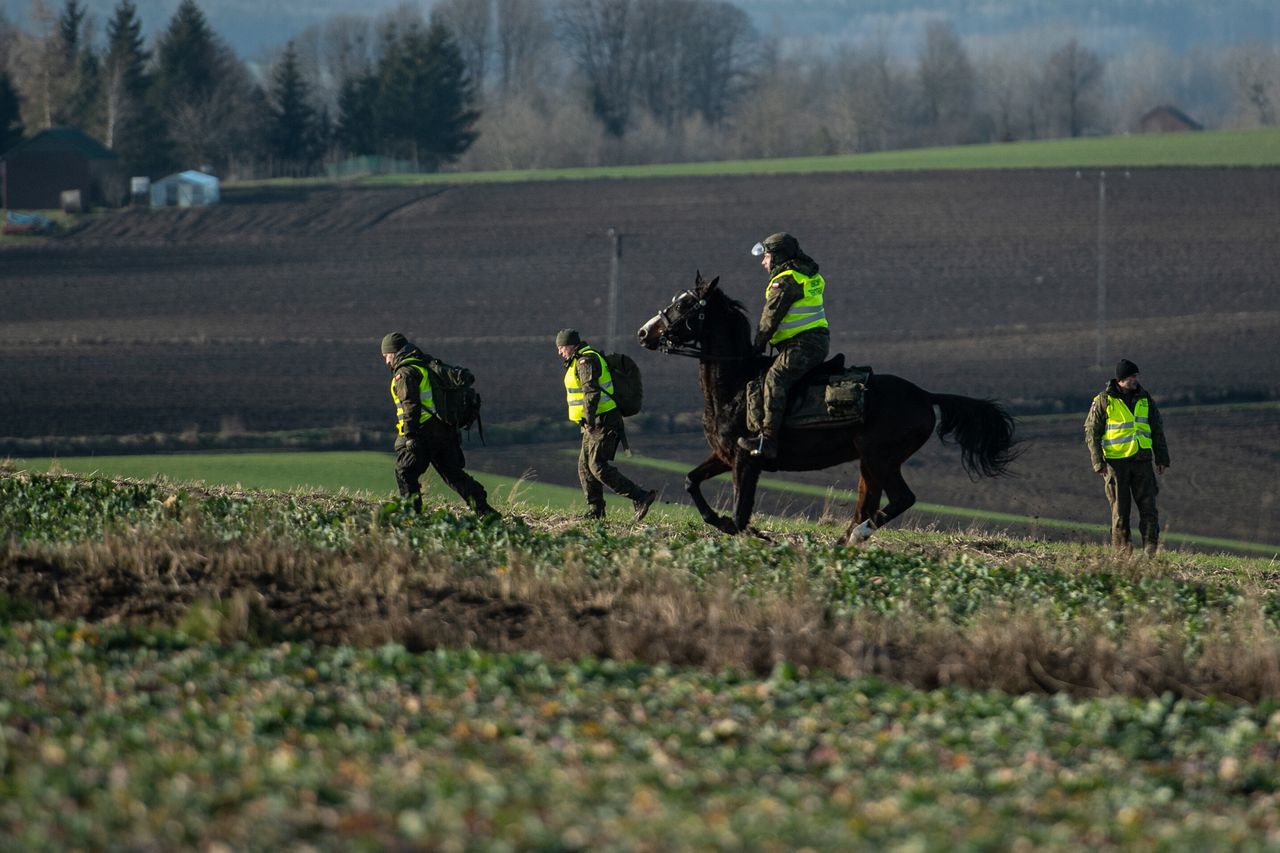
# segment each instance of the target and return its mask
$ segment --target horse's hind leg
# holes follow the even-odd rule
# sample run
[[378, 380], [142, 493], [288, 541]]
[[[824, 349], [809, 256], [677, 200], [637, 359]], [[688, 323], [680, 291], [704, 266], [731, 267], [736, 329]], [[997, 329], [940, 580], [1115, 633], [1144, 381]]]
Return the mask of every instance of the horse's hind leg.
[[878, 480], [873, 473], [869, 472], [864, 464], [860, 470], [859, 495], [854, 514], [854, 522], [861, 522], [871, 518], [880, 507], [883, 490]]
[[868, 538], [873, 527], [868, 522], [879, 508], [883, 491], [877, 478], [864, 461], [860, 471], [858, 500], [854, 510], [853, 516], [840, 541], [841, 545], [864, 541]]
[[[863, 471], [863, 482], [870, 480], [874, 484], [867, 488], [868, 496], [874, 488], [877, 500], [873, 503], [860, 501], [856, 518], [859, 522], [855, 528], [852, 522], [844, 538], [844, 543], [866, 541], [874, 530], [883, 526], [909, 509], [916, 501], [916, 497], [907, 484], [898, 467], [875, 472]], [[877, 509], [881, 488], [889, 496], [889, 502], [883, 509]]]

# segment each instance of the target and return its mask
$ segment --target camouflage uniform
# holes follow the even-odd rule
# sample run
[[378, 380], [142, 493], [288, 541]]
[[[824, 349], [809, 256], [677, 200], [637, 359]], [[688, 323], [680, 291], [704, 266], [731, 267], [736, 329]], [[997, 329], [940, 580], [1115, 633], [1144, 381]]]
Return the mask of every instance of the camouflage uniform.
[[[1132, 550], [1130, 519], [1131, 504], [1137, 504], [1140, 532], [1145, 550], [1153, 555], [1157, 550], [1159, 538], [1159, 521], [1155, 498], [1159, 489], [1153, 463], [1163, 467], [1171, 464], [1161, 418], [1154, 402], [1143, 388], [1139, 387], [1131, 394], [1126, 393], [1112, 379], [1105, 390], [1094, 399], [1084, 425], [1085, 439], [1094, 473], [1105, 474], [1105, 492], [1111, 508], [1112, 545], [1123, 550]], [[1148, 400], [1148, 420], [1151, 432], [1151, 449], [1140, 448], [1135, 455], [1119, 459], [1106, 459], [1103, 452], [1103, 438], [1106, 431], [1109, 397], [1122, 400], [1132, 412], [1138, 401], [1144, 398]]]
[[410, 500], [415, 510], [420, 511], [422, 507], [420, 478], [433, 464], [443, 481], [461, 497], [477, 515], [497, 515], [496, 511], [488, 503], [485, 488], [464, 470], [465, 460], [461, 445], [460, 432], [435, 415], [423, 422], [420, 389], [421, 373], [408, 363], [410, 359], [427, 365], [428, 372], [458, 370], [430, 357], [411, 345], [407, 344], [396, 352], [393, 362], [392, 392], [399, 409], [397, 426], [395, 475], [400, 495]]
[[637, 485], [611, 464], [620, 443], [625, 443], [625, 429], [623, 416], [615, 409], [597, 415], [602, 394], [600, 383], [602, 371], [599, 359], [582, 351], [587, 345], [581, 343], [566, 363], [566, 369], [572, 364], [583, 392], [584, 419], [581, 423], [581, 444], [578, 465], [579, 480], [592, 517], [603, 517], [605, 508], [603, 487], [608, 486], [611, 490], [632, 500], [639, 516], [643, 517], [640, 505], [646, 510], [654, 494]]
[[[814, 328], [783, 341], [777, 345], [778, 352], [763, 381], [764, 415], [764, 433], [776, 439], [781, 430], [786, 410], [788, 393], [800, 378], [826, 360], [830, 349], [830, 334], [828, 328]], [[764, 349], [793, 304], [805, 294], [801, 286], [792, 276], [784, 276], [771, 284], [754, 342], [758, 350]], [[772, 271], [773, 276], [796, 266], [796, 262], [788, 261]]]

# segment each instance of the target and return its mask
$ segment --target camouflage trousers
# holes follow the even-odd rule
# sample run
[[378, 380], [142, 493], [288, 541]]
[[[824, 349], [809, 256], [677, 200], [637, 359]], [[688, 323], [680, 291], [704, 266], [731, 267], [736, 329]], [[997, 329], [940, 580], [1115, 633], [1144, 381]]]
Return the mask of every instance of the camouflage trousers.
[[1159, 537], [1159, 521], [1155, 498], [1158, 492], [1158, 481], [1150, 458], [1135, 459], [1108, 460], [1105, 476], [1105, 492], [1111, 507], [1112, 523], [1112, 543], [1117, 549], [1132, 550], [1130, 521], [1131, 507], [1136, 504], [1139, 518], [1139, 527], [1144, 547], [1148, 553], [1156, 553]]
[[604, 508], [603, 486], [607, 486], [616, 493], [634, 500], [644, 496], [646, 492], [611, 464], [624, 434], [623, 418], [614, 410], [600, 417], [596, 429], [582, 428], [582, 440], [578, 462], [578, 476], [587, 503], [593, 507]]
[[788, 392], [805, 374], [825, 361], [830, 350], [830, 335], [826, 329], [814, 329], [783, 342], [763, 381], [764, 432], [776, 436], [781, 430], [786, 410]]
[[484, 487], [464, 470], [465, 461], [459, 431], [446, 425], [437, 418], [432, 418], [420, 426], [419, 433], [411, 442], [406, 436], [397, 438], [395, 448], [396, 452], [395, 475], [401, 497], [410, 500], [415, 509], [420, 511], [422, 503], [420, 477], [425, 474], [430, 466], [434, 466], [443, 481], [464, 500], [475, 513], [482, 514], [493, 511], [487, 501], [487, 493]]

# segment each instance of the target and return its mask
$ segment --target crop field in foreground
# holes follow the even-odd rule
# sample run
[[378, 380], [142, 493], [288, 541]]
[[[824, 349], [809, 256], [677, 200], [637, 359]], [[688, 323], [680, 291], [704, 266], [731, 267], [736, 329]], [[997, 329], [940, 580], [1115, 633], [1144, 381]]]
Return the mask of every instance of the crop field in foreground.
[[[19, 470], [193, 482], [197, 485], [305, 493], [319, 490], [391, 498], [393, 456], [369, 451], [296, 452], [208, 453], [41, 458], [11, 462]], [[961, 529], [974, 524], [1063, 540], [1107, 542], [1110, 536], [1103, 504], [1102, 523], [1054, 517], [1036, 511], [1051, 504], [1047, 495], [1036, 499], [1036, 478], [1021, 478], [1005, 488], [1020, 489], [1027, 495], [1012, 502], [1024, 512], [1017, 514], [985, 509], [971, 482], [956, 465], [954, 490], [939, 489], [936, 497], [954, 496], [961, 504], [921, 501], [892, 528], [918, 530], [923, 526]], [[575, 470], [577, 446], [548, 445], [532, 450], [528, 448], [471, 455], [490, 470], [470, 469], [485, 486], [494, 505], [518, 513], [526, 506], [581, 512], [584, 505]], [[762, 476], [757, 502], [760, 512], [783, 517], [808, 517], [821, 521], [834, 541], [848, 523], [856, 497], [856, 484], [845, 484], [838, 473], [820, 472], [782, 477]], [[682, 479], [697, 457], [689, 451], [697, 443], [685, 436], [645, 441], [650, 450], [668, 450], [683, 461], [638, 454], [618, 462], [646, 485], [660, 489], [660, 500], [651, 512], [670, 521], [691, 521], [699, 519], [682, 488]], [[1169, 526], [1170, 504], [1165, 500], [1163, 547], [1230, 552], [1280, 557], [1280, 544], [1190, 534]], [[726, 476], [706, 486], [719, 512], [732, 512], [732, 485]], [[453, 505], [462, 505], [432, 470], [423, 480], [424, 490]], [[630, 513], [629, 501], [609, 494], [606, 509], [620, 518]], [[1224, 414], [1214, 406], [1217, 435], [1225, 435]], [[541, 459], [540, 468], [521, 468], [531, 453]], [[1080, 504], [1097, 504], [1096, 494], [1079, 495]], [[1260, 536], [1271, 535], [1264, 517], [1258, 529]], [[1052, 499], [1060, 506], [1064, 504], [1059, 484]], [[1212, 485], [1200, 483], [1200, 493], [1205, 493]], [[1186, 479], [1196, 480], [1194, 469]]]
[[1280, 844], [1280, 593], [1273, 561], [1191, 554], [1130, 561], [1093, 548], [978, 536], [892, 532], [865, 548], [834, 549], [812, 524], [764, 519], [771, 541], [707, 536], [700, 525], [678, 520], [580, 526], [557, 512], [530, 507], [517, 522], [478, 523], [433, 500], [422, 516], [356, 494], [284, 494], [5, 471], [0, 478], [0, 834], [6, 848], [207, 847], [648, 849], [696, 848], [1003, 847], [1265, 848]]

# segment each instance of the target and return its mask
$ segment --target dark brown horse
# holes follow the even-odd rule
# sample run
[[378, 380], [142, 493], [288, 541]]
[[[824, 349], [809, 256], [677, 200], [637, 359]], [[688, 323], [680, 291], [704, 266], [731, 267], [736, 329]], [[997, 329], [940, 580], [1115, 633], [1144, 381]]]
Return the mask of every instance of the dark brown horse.
[[[778, 458], [764, 463], [737, 447], [737, 438], [747, 433], [745, 386], [766, 368], [770, 360], [753, 352], [753, 328], [741, 304], [720, 292], [717, 278], [707, 282], [698, 273], [694, 290], [683, 292], [638, 331], [639, 342], [647, 349], [694, 356], [700, 359], [700, 382], [705, 401], [703, 425], [713, 455], [686, 475], [685, 486], [704, 520], [728, 534], [747, 530], [761, 470], [816, 470], [860, 459], [859, 495], [855, 513], [840, 543], [859, 542], [915, 504], [915, 496], [902, 476], [901, 465], [927, 441], [935, 426], [934, 406], [942, 413], [937, 435], [945, 441], [951, 436], [959, 445], [963, 465], [973, 478], [1001, 476], [1016, 455], [1013, 418], [996, 402], [948, 394], [933, 394], [897, 376], [877, 374], [867, 386], [864, 423], [854, 426], [783, 431]], [[736, 499], [733, 519], [716, 514], [701, 493], [700, 483], [731, 470]], [[882, 495], [888, 495], [888, 504], [880, 509]]]

